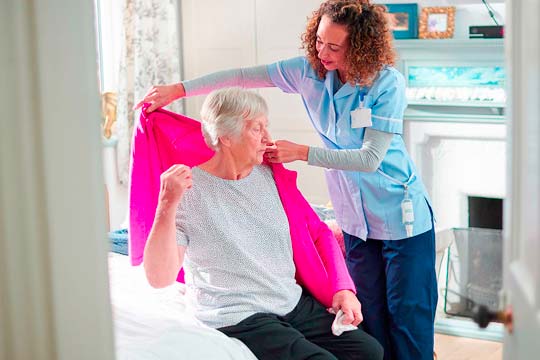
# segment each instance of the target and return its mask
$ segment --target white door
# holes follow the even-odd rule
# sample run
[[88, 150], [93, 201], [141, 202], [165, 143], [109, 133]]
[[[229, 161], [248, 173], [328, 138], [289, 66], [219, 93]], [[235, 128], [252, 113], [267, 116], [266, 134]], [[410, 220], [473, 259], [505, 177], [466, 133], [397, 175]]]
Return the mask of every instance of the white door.
[[506, 32], [507, 58], [507, 74], [510, 81], [508, 119], [510, 131], [508, 146], [509, 154], [508, 180], [509, 186], [508, 199], [505, 210], [505, 293], [514, 315], [514, 330], [512, 334], [506, 332], [504, 342], [504, 359], [510, 360], [540, 358], [540, 124], [540, 29], [538, 19], [540, 15], [540, 2], [536, 0], [506, 0], [507, 17]]

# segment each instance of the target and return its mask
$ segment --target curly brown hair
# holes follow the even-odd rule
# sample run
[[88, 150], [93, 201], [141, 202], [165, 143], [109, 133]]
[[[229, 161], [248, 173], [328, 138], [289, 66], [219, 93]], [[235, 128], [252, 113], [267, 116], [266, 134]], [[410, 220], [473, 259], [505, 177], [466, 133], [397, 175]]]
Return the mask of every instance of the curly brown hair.
[[344, 75], [348, 82], [354, 85], [370, 86], [378, 72], [386, 65], [394, 65], [395, 59], [395, 52], [392, 45], [392, 34], [388, 24], [386, 7], [382, 5], [375, 5], [366, 0], [327, 0], [316, 10], [308, 20], [306, 31], [302, 36], [302, 46], [306, 51], [306, 57], [321, 78], [325, 78], [326, 70], [319, 60], [316, 48], [317, 32], [322, 16], [327, 15], [334, 23], [347, 26], [349, 34], [349, 45], [346, 56], [346, 65], [347, 71]]

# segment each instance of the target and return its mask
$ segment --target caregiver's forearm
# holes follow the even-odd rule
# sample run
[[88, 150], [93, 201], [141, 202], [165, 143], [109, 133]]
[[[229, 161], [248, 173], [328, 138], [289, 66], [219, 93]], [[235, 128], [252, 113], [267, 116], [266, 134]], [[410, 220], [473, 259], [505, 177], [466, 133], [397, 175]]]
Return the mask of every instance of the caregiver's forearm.
[[345, 149], [341, 150], [320, 148], [316, 147], [310, 147], [308, 154], [308, 164], [332, 169], [354, 171], [373, 172], [377, 170], [386, 155], [394, 134], [366, 128], [365, 132], [363, 144], [360, 149]]
[[269, 87], [275, 87], [269, 76], [266, 65], [254, 66], [256, 67], [241, 68], [226, 70], [213, 73], [197, 78], [190, 80], [182, 81], [186, 96], [205, 95], [216, 89], [228, 87], [256, 88]]

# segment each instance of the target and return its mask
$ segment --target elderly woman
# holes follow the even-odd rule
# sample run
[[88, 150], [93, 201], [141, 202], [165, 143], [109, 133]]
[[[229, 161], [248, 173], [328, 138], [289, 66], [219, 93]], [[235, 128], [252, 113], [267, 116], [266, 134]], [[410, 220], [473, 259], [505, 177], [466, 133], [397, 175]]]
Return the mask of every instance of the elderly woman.
[[206, 324], [242, 341], [260, 359], [382, 359], [382, 348], [376, 340], [360, 329], [345, 332], [339, 337], [332, 334], [331, 326], [334, 318], [319, 301], [345, 314], [342, 324], [358, 325], [362, 319], [360, 304], [355, 295], [355, 289], [336, 244], [327, 227], [317, 218], [296, 188], [289, 171], [278, 165], [263, 165], [263, 156], [270, 142], [266, 104], [259, 95], [239, 88], [217, 90], [207, 97], [202, 110], [202, 127], [205, 141], [216, 153], [209, 160], [192, 169], [183, 165], [174, 165], [162, 174], [160, 194], [154, 222], [144, 252], [144, 266], [149, 283], [156, 288], [173, 283], [180, 268], [184, 268], [188, 295], [194, 304], [197, 318]]

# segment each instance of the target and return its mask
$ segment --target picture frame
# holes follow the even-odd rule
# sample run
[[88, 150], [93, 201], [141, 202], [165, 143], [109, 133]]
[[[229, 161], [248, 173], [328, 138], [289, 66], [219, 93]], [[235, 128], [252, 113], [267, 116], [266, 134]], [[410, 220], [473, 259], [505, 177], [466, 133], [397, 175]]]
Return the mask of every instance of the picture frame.
[[414, 39], [418, 38], [418, 5], [415, 3], [410, 3], [406, 4], [384, 4], [388, 10], [387, 14], [389, 23], [395, 39]]
[[447, 7], [428, 7], [422, 8], [422, 10], [419, 22], [419, 38], [424, 39], [445, 39], [452, 38], [454, 34], [455, 24], [455, 12], [456, 8], [452, 6]]

